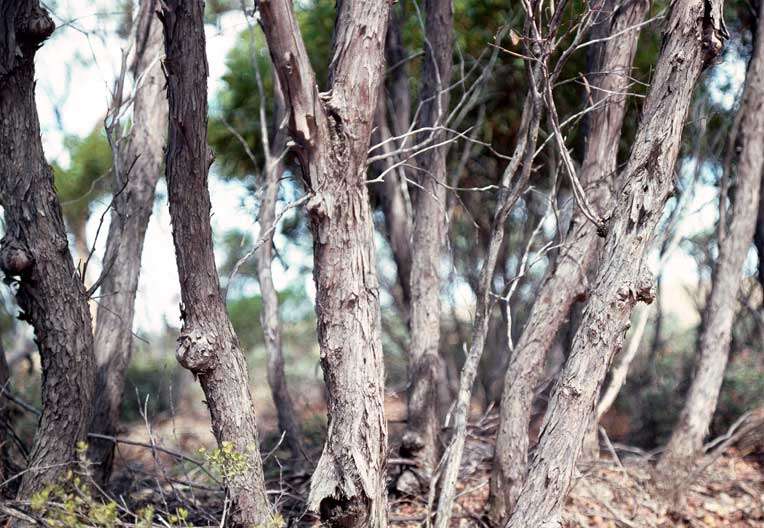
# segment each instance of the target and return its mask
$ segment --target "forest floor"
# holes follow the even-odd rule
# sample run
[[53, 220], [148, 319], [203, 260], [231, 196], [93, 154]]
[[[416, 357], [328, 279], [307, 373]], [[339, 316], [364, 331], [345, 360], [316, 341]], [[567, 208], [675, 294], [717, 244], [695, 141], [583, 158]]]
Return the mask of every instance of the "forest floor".
[[[661, 475], [655, 467], [654, 456], [641, 450], [613, 444], [603, 435], [603, 450], [599, 459], [581, 464], [564, 511], [564, 519], [567, 527], [626, 527], [630, 528], [677, 527], [764, 527], [764, 434], [758, 429], [748, 435], [747, 456], [740, 451], [740, 435], [722, 438], [705, 459], [681, 474]], [[118, 456], [121, 468], [115, 482], [123, 497], [136, 507], [147, 503], [164, 504], [165, 512], [181, 506], [193, 512], [194, 525], [211, 525], [221, 514], [222, 496], [213, 483], [189, 485], [206, 480], [194, 463], [179, 463], [177, 456], [140, 446], [121, 445]], [[452, 527], [488, 527], [482, 519], [488, 494], [488, 484], [497, 416], [493, 413], [475, 418], [470, 428], [462, 467]], [[316, 519], [303, 510], [309, 484], [309, 472], [277, 458], [280, 451], [272, 447], [265, 459], [269, 493], [276, 501], [290, 526], [321, 526]], [[198, 445], [214, 446], [210, 433], [197, 426], [206, 419], [201, 412], [196, 416], [183, 416], [132, 428], [127, 437], [147, 445], [170, 445], [196, 459], [204, 456], [196, 453]], [[389, 502], [391, 527], [410, 528], [425, 526], [427, 496], [404, 496], [391, 492]], [[392, 404], [389, 412], [391, 441], [390, 483], [397, 477], [401, 462], [395, 459], [395, 442], [400, 433], [401, 409]], [[321, 444], [315, 444], [309, 452], [317, 459]], [[265, 438], [264, 451], [277, 440]], [[750, 442], [752, 433], [760, 438]]]

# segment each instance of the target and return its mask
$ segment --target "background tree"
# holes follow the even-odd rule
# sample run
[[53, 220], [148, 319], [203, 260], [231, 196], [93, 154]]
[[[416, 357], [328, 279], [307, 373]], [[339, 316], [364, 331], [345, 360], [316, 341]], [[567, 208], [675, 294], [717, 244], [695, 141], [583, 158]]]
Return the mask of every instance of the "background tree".
[[[739, 113], [739, 124], [736, 132], [737, 144], [733, 140], [729, 147], [735, 150], [737, 159], [729, 227], [725, 225], [725, 215], [719, 217], [719, 255], [713, 275], [713, 286], [705, 310], [704, 326], [701, 336], [695, 375], [678, 423], [663, 455], [664, 461], [677, 460], [698, 454], [709, 428], [717, 403], [728, 360], [731, 334], [737, 304], [741, 273], [755, 232], [762, 172], [764, 165], [764, 145], [761, 140], [764, 135], [764, 115], [761, 110], [764, 103], [764, 48], [758, 39], [764, 27], [764, 13], [760, 6], [759, 20], [756, 32], [757, 39], [749, 66]], [[720, 208], [725, 211], [727, 195], [720, 194]]]
[[[90, 433], [112, 436], [116, 435], [126, 374], [133, 347], [133, 321], [144, 238], [154, 204], [155, 188], [162, 170], [168, 116], [164, 75], [160, 68], [163, 52], [163, 40], [161, 24], [156, 15], [157, 5], [155, 0], [143, 0], [137, 20], [133, 71], [137, 86], [133, 102], [133, 123], [129, 138], [115, 146], [120, 152], [112, 169], [114, 193], [111, 217], [103, 266], [103, 280], [100, 286], [101, 297], [97, 313], [94, 342], [97, 366], [96, 389], [99, 397], [96, 401]], [[114, 444], [111, 440], [92, 438], [88, 455], [94, 463], [98, 481], [107, 481], [112, 469]]]

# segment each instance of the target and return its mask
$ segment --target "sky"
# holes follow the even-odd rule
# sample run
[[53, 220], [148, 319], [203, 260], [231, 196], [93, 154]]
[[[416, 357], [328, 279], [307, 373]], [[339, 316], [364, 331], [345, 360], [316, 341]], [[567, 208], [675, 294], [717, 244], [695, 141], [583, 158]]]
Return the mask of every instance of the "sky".
[[[66, 135], [85, 136], [102, 123], [109, 103], [111, 85], [118, 74], [126, 41], [115, 33], [123, 13], [114, 11], [114, 3], [102, 0], [60, 0], [51, 6], [58, 29], [37, 54], [37, 100], [44, 146], [49, 160], [65, 166], [69, 163], [62, 141]], [[166, 324], [179, 327], [179, 288], [164, 183], [160, 180], [157, 203], [147, 232], [136, 309], [136, 332], [150, 334], [162, 332]], [[258, 231], [253, 200], [241, 183], [223, 181], [214, 174], [214, 164], [210, 182], [213, 227], [217, 235], [234, 228], [249, 232], [256, 239]], [[217, 27], [207, 26], [206, 30], [209, 71], [209, 101], [214, 108], [215, 93], [221, 89], [226, 55], [235, 43], [236, 36], [248, 26], [243, 14], [237, 12], [223, 15]], [[716, 215], [715, 188], [699, 185], [681, 228], [685, 236], [714, 225]], [[684, 286], [694, 284], [697, 274], [694, 261], [687, 255], [677, 250], [665, 269], [671, 287], [668, 297], [685, 295]], [[311, 276], [298, 276], [295, 265], [286, 270], [276, 263], [274, 273], [277, 290], [296, 280], [303, 281], [310, 295], [314, 291]], [[717, 75], [732, 78], [733, 84], [741, 85], [744, 77], [744, 64], [739, 60], [725, 63]], [[101, 203], [93, 213], [87, 234], [92, 244], [105, 203]], [[276, 246], [292, 252], [282, 255], [287, 262], [305, 260], [308, 256], [288, 247], [277, 238]], [[712, 96], [728, 108], [735, 103], [735, 95], [712, 90]], [[456, 302], [470, 304], [473, 298], [464, 284], [456, 293]], [[683, 312], [687, 325], [696, 323], [696, 316]], [[102, 254], [105, 234], [96, 243], [98, 255]], [[97, 270], [92, 270], [91, 280], [97, 276]], [[218, 252], [218, 263], [223, 256]]]

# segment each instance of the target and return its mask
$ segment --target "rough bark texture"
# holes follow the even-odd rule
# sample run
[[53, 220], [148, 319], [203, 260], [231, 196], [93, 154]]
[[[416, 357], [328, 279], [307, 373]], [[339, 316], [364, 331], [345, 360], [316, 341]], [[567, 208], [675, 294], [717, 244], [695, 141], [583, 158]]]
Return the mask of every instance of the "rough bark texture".
[[7, 279], [18, 283], [16, 295], [22, 318], [33, 325], [42, 363], [42, 413], [35, 436], [28, 471], [22, 478], [19, 496], [26, 498], [57, 479], [75, 457], [75, 444], [85, 438], [90, 419], [95, 370], [91, 324], [86, 293], [70, 254], [60, 206], [53, 185], [53, 174], [44, 157], [34, 96], [34, 56], [37, 49], [55, 28], [53, 22], [36, 0], [0, 3], [0, 145], [0, 202], [4, 208], [6, 231], [0, 250], [0, 265]]
[[237, 527], [257, 526], [270, 520], [271, 512], [266, 495], [254, 408], [250, 392], [245, 358], [226, 312], [214, 259], [210, 215], [210, 199], [207, 186], [208, 170], [213, 158], [207, 143], [207, 67], [203, 21], [203, 0], [164, 2], [160, 16], [165, 32], [167, 84], [169, 105], [169, 139], [166, 163], [169, 202], [182, 299], [181, 314], [183, 324], [176, 353], [179, 362], [199, 378], [211, 415], [213, 432], [221, 448], [231, 445], [245, 463], [226, 477], [226, 484], [232, 503], [230, 522]]
[[586, 430], [594, 410], [601, 385], [614, 355], [621, 347], [634, 305], [639, 301], [651, 302], [653, 281], [644, 265], [645, 254], [664, 207], [674, 188], [674, 167], [678, 153], [684, 123], [694, 87], [703, 69], [721, 50], [726, 33], [721, 17], [722, 1], [680, 0], [673, 4], [665, 34], [663, 46], [644, 107], [642, 119], [623, 178], [625, 184], [617, 199], [594, 287], [573, 342], [572, 351], [553, 391], [542, 427], [539, 445], [531, 462], [527, 479], [508, 523], [507, 527], [561, 527], [560, 512], [569, 489]]
[[764, 51], [760, 36], [764, 35], [764, 2], [759, 13], [757, 37], [749, 67], [739, 113], [741, 117], [738, 132], [739, 151], [735, 171], [735, 192], [730, 223], [719, 243], [719, 255], [714, 272], [712, 289], [707, 304], [694, 378], [679, 419], [663, 457], [663, 461], [679, 460], [692, 457], [700, 451], [715, 411], [728, 359], [733, 321], [737, 307], [738, 292], [743, 268], [755, 229], [759, 204], [759, 194], [764, 163]]
[[[540, 289], [528, 320], [506, 370], [500, 410], [500, 418], [491, 481], [489, 518], [496, 523], [506, 519], [514, 504], [525, 480], [529, 442], [529, 423], [535, 391], [542, 375], [544, 360], [560, 329], [567, 320], [572, 305], [587, 294], [587, 272], [593, 264], [600, 244], [596, 226], [585, 218], [580, 209], [576, 208], [564, 245], [559, 254], [555, 268], [547, 275]], [[591, 113], [581, 177], [581, 182], [600, 216], [611, 206], [613, 181], [617, 160], [617, 148], [626, 109], [626, 95], [620, 95], [627, 91], [631, 66], [636, 49], [639, 33], [638, 28], [600, 45], [596, 51], [589, 80], [592, 90], [592, 104], [604, 105]], [[643, 21], [649, 6], [649, 0], [630, 0], [620, 6], [614, 1], [606, 1], [602, 15], [603, 20], [593, 28], [592, 38], [604, 37], [621, 32]]]
[[[408, 412], [407, 425], [402, 438], [402, 455], [417, 462], [422, 488], [426, 489], [439, 458], [438, 439], [442, 421], [439, 391], [446, 387], [445, 366], [439, 353], [441, 304], [440, 298], [442, 258], [448, 223], [446, 201], [447, 167], [447, 146], [426, 151], [417, 161], [420, 187], [416, 197], [412, 250], [410, 325]], [[426, 0], [424, 4], [426, 37], [419, 128], [442, 126], [448, 113], [449, 97], [448, 89], [451, 77], [453, 38], [453, 13], [451, 0]], [[436, 144], [443, 139], [444, 134], [422, 133]]]
[[261, 232], [268, 233], [255, 254], [256, 265], [263, 306], [261, 321], [267, 356], [267, 376], [277, 414], [279, 426], [285, 435], [285, 440], [295, 462], [300, 458], [302, 449], [301, 444], [301, 429], [295, 413], [294, 405], [287, 385], [284, 366], [278, 296], [273, 282], [272, 271], [273, 249], [273, 236], [274, 232], [271, 228], [276, 220], [276, 208], [279, 188], [284, 166], [280, 159], [288, 138], [286, 131], [280, 127], [286, 114], [280, 88], [276, 82], [276, 101], [273, 121], [276, 126], [270, 145], [264, 145], [265, 153], [263, 192], [260, 207], [259, 223]]
[[[114, 198], [104, 261], [109, 268], [101, 287], [101, 298], [97, 312], [94, 345], [97, 366], [96, 391], [99, 396], [96, 400], [90, 432], [111, 436], [116, 435], [127, 367], [131, 356], [133, 341], [132, 331], [135, 299], [138, 285], [144, 237], [154, 204], [155, 187], [162, 170], [168, 118], [164, 75], [161, 68], [161, 61], [164, 50], [161, 24], [156, 15], [158, 0], [142, 0], [136, 36], [136, 57], [133, 70], [136, 79], [140, 79], [133, 102], [133, 126], [126, 146], [122, 148], [114, 172]], [[94, 463], [93, 472], [99, 482], [105, 483], [111, 474], [113, 459], [114, 443], [103, 440], [91, 440], [88, 457]]]
[[272, 0], [258, 3], [261, 19], [273, 62], [291, 110], [289, 126], [310, 198], [307, 207], [314, 239], [314, 275], [317, 288], [316, 309], [321, 361], [328, 392], [329, 423], [326, 444], [311, 481], [308, 507], [319, 512], [325, 525], [341, 527], [386, 527], [386, 426], [384, 414], [384, 373], [380, 332], [379, 296], [373, 240], [373, 227], [365, 179], [366, 162], [374, 112], [384, 67], [383, 51], [390, 3], [383, 1], [346, 0], [338, 2], [329, 79], [330, 91], [320, 95], [291, 5], [287, 0]]

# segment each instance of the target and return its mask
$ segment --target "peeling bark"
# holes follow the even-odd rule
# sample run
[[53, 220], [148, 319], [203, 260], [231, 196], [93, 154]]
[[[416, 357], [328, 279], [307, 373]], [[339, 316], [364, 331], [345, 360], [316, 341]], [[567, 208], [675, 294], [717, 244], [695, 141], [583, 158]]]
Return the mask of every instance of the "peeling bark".
[[33, 325], [42, 363], [42, 413], [35, 436], [28, 469], [23, 476], [18, 496], [26, 498], [57, 480], [74, 460], [76, 443], [85, 440], [92, 403], [95, 367], [90, 317], [85, 289], [70, 254], [60, 205], [53, 186], [53, 174], [44, 156], [34, 95], [34, 54], [41, 44], [53, 31], [55, 24], [36, 0], [0, 3], [0, 145], [0, 201], [4, 208], [6, 231], [0, 246], [0, 266], [7, 280], [18, 285], [16, 296], [21, 312], [20, 318]]
[[230, 520], [233, 526], [246, 527], [267, 524], [271, 519], [271, 509], [266, 495], [254, 408], [249, 386], [246, 362], [224, 304], [214, 259], [210, 214], [210, 198], [207, 186], [208, 170], [213, 158], [207, 143], [207, 67], [203, 19], [204, 1], [167, 0], [163, 2], [160, 17], [164, 26], [169, 113], [169, 138], [166, 164], [169, 204], [182, 298], [181, 315], [183, 324], [176, 353], [179, 362], [199, 378], [211, 416], [213, 432], [221, 448], [230, 444], [245, 461], [244, 467], [228, 476], [225, 483], [232, 503]]
[[[541, 286], [528, 320], [505, 372], [504, 387], [500, 407], [500, 419], [491, 478], [488, 518], [497, 523], [503, 520], [513, 508], [526, 477], [529, 442], [529, 422], [536, 388], [543, 374], [543, 362], [560, 329], [568, 319], [572, 305], [587, 295], [587, 272], [594, 264], [601, 240], [593, 223], [587, 220], [580, 209], [576, 208], [564, 245], [559, 254], [555, 268], [548, 274]], [[633, 30], [614, 39], [608, 40], [596, 49], [589, 81], [592, 88], [592, 104], [604, 104], [591, 114], [581, 175], [581, 181], [599, 215], [611, 206], [613, 181], [617, 162], [617, 146], [626, 109], [626, 95], [612, 97], [613, 93], [625, 94], [629, 83], [631, 66], [637, 45], [639, 30]], [[603, 7], [603, 20], [593, 28], [593, 39], [619, 33], [641, 22], [649, 9], [649, 0], [631, 0], [621, 5], [611, 0]]]
[[316, 308], [321, 361], [328, 392], [329, 435], [312, 479], [308, 507], [319, 512], [326, 526], [379, 528], [386, 526], [386, 426], [384, 414], [384, 371], [381, 342], [379, 296], [373, 240], [373, 227], [365, 178], [367, 153], [384, 64], [383, 48], [388, 21], [389, 2], [348, 0], [338, 2], [329, 79], [331, 90], [320, 95], [291, 5], [287, 0], [273, 0], [258, 3], [262, 25], [276, 71], [290, 107], [289, 127], [310, 199], [306, 206], [314, 239], [314, 277], [317, 285]]
[[[426, 489], [439, 459], [438, 438], [441, 427], [443, 406], [440, 401], [440, 390], [446, 386], [445, 366], [439, 353], [441, 304], [440, 299], [442, 258], [448, 223], [446, 198], [447, 170], [447, 145], [423, 153], [417, 161], [420, 187], [416, 199], [412, 247], [410, 326], [408, 412], [407, 425], [402, 438], [401, 455], [415, 459], [422, 489]], [[453, 12], [451, 0], [426, 0], [424, 4], [426, 36], [419, 128], [443, 126], [449, 107], [449, 87], [451, 78], [453, 39]], [[444, 134], [422, 133], [434, 143], [442, 141]]]
[[738, 303], [738, 293], [745, 260], [756, 228], [762, 172], [764, 167], [764, 49], [760, 38], [764, 33], [764, 4], [761, 5], [757, 25], [756, 40], [746, 79], [742, 102], [738, 111], [740, 118], [738, 137], [739, 152], [735, 169], [735, 193], [730, 222], [719, 242], [719, 254], [714, 272], [712, 290], [707, 303], [694, 377], [678, 422], [662, 458], [662, 462], [668, 463], [691, 458], [700, 451], [715, 411], [729, 355], [732, 326]]
[[[132, 331], [135, 301], [139, 278], [144, 238], [154, 204], [155, 187], [162, 170], [168, 115], [164, 75], [161, 68], [161, 58], [164, 53], [161, 23], [156, 16], [157, 0], [142, 0], [136, 36], [136, 57], [133, 70], [135, 78], [141, 80], [134, 95], [132, 127], [127, 144], [120, 155], [120, 166], [114, 173], [114, 198], [104, 261], [110, 267], [101, 286], [102, 295], [97, 312], [94, 346], [97, 365], [96, 390], [99, 396], [94, 403], [94, 412], [90, 432], [112, 436], [116, 435], [126, 373], [133, 347]], [[92, 461], [94, 477], [102, 484], [107, 482], [112, 470], [114, 445], [111, 441], [92, 439], [87, 456]]]
[[560, 513], [569, 489], [586, 430], [590, 422], [601, 386], [613, 357], [621, 347], [634, 305], [640, 301], [651, 302], [653, 281], [645, 265], [645, 254], [666, 203], [674, 188], [674, 170], [691, 96], [702, 71], [721, 51], [726, 34], [721, 16], [722, 1], [679, 0], [673, 4], [666, 29], [663, 46], [643, 111], [643, 117], [623, 176], [624, 186], [617, 197], [595, 283], [573, 343], [572, 351], [554, 388], [543, 424], [538, 448], [534, 453], [527, 478], [506, 527], [547, 527], [562, 526]]

